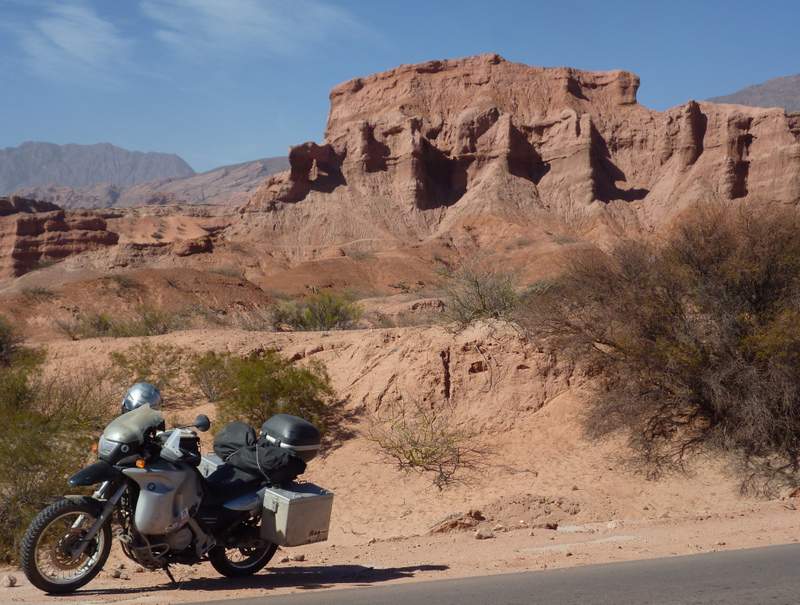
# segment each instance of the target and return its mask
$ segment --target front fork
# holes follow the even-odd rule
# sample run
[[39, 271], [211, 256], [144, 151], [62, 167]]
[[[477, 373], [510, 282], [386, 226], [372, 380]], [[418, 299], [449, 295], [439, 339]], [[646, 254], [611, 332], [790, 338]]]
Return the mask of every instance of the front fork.
[[[94, 493], [92, 497], [99, 502], [106, 501], [101, 513], [89, 529], [81, 541], [77, 543], [71, 554], [76, 558], [81, 556], [103, 526], [108, 520], [112, 514], [114, 509], [128, 487], [127, 482], [123, 481], [109, 496], [108, 494], [114, 487], [111, 481], [104, 481]], [[73, 528], [80, 527], [84, 520], [83, 514], [73, 523]]]

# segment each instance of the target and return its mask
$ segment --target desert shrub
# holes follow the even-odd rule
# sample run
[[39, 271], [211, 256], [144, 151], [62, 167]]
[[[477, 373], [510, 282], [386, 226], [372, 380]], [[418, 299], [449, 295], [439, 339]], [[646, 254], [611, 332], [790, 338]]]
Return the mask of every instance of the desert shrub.
[[0, 367], [0, 460], [5, 462], [0, 478], [0, 560], [13, 563], [18, 553], [19, 542], [32, 517], [54, 498], [63, 494], [67, 488], [66, 479], [80, 468], [89, 455], [89, 444], [102, 430], [111, 408], [108, 387], [101, 372], [88, 368], [76, 373], [55, 373], [43, 378], [40, 366], [45, 356], [29, 352], [9, 366]]
[[510, 273], [494, 268], [485, 263], [468, 263], [454, 270], [446, 270], [443, 274], [443, 297], [445, 304], [444, 318], [447, 322], [453, 323], [459, 328], [463, 328], [478, 320], [492, 319], [512, 321], [520, 299], [515, 289], [514, 276]]
[[141, 291], [142, 288], [142, 284], [134, 278], [121, 273], [109, 275], [108, 280], [115, 284], [119, 290], [126, 291]]
[[245, 279], [244, 272], [240, 267], [230, 266], [221, 266], [219, 267], [214, 267], [207, 269], [211, 273], [215, 273], [227, 277], [238, 279]]
[[295, 330], [327, 330], [352, 328], [361, 316], [362, 310], [349, 295], [326, 291], [322, 291], [312, 295], [301, 301], [280, 301], [273, 308], [273, 321], [276, 327], [287, 326]]
[[188, 372], [191, 382], [196, 386], [209, 402], [217, 402], [225, 392], [230, 381], [231, 371], [230, 356], [211, 352], [207, 352], [203, 354], [197, 354], [193, 356]]
[[757, 210], [696, 209], [683, 219], [666, 241], [658, 245], [641, 241], [625, 241], [607, 255], [597, 252], [575, 260], [560, 280], [531, 295], [525, 322], [532, 333], [562, 353], [576, 357], [599, 379], [587, 425], [597, 435], [623, 428], [652, 472], [684, 462], [686, 456], [701, 446], [734, 453], [748, 473], [746, 477], [794, 481], [800, 469], [800, 242], [800, 217], [796, 211], [761, 207]]
[[120, 317], [114, 317], [107, 313], [83, 313], [72, 319], [64, 320], [56, 320], [55, 325], [63, 333], [73, 340], [101, 337], [139, 337], [161, 335], [185, 327], [186, 323], [183, 315], [147, 306], [138, 306], [129, 313]]
[[0, 367], [10, 365], [14, 357], [18, 353], [20, 346], [21, 338], [14, 329], [11, 323], [1, 315], [0, 317]]
[[117, 331], [119, 336], [152, 336], [165, 334], [182, 328], [186, 324], [181, 314], [167, 311], [153, 307], [145, 306], [140, 306], [133, 310], [132, 316], [117, 325]]
[[162, 395], [176, 385], [176, 381], [180, 378], [185, 356], [184, 351], [175, 346], [163, 344], [153, 344], [145, 339], [123, 351], [112, 352], [110, 355], [112, 366], [110, 375], [114, 383], [120, 387], [129, 386], [137, 382], [148, 382], [154, 384], [162, 391]]
[[235, 309], [229, 312], [224, 322], [227, 326], [248, 331], [274, 331], [275, 319], [272, 307], [252, 306], [246, 308]]
[[57, 296], [55, 292], [45, 287], [27, 287], [22, 290], [22, 295], [26, 302], [33, 303], [39, 303], [51, 300]]
[[428, 404], [416, 401], [388, 404], [370, 418], [367, 438], [375, 444], [381, 453], [403, 471], [419, 473], [430, 477], [433, 484], [440, 490], [451, 484], [463, 481], [466, 475], [482, 466], [486, 451], [476, 443], [477, 433], [465, 424], [456, 420], [450, 408], [436, 409]]
[[324, 430], [332, 426], [334, 406], [334, 392], [324, 366], [318, 363], [312, 363], [302, 367], [294, 364], [275, 351], [270, 350], [242, 358], [229, 355], [219, 355], [207, 358], [208, 365], [217, 365], [216, 371], [226, 374], [219, 397], [218, 409], [221, 421], [219, 425], [235, 420], [246, 422], [259, 428], [265, 420], [276, 413], [287, 413], [303, 417]]
[[361, 249], [354, 249], [346, 251], [346, 255], [347, 257], [357, 261], [361, 261], [374, 260], [376, 257], [375, 252], [371, 250]]

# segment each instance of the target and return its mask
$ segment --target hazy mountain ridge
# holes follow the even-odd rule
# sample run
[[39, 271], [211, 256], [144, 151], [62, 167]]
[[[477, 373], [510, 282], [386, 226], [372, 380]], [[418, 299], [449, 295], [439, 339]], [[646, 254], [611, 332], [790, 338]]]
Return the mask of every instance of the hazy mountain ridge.
[[711, 102], [739, 104], [762, 107], [782, 107], [788, 112], [800, 112], [800, 74], [775, 78], [759, 84], [749, 86], [730, 94], [711, 98]]
[[0, 149], [0, 194], [9, 193], [24, 187], [33, 187], [52, 184], [73, 187], [84, 187], [104, 183], [120, 186], [128, 186], [157, 179], [192, 176], [196, 172], [178, 155], [166, 153], [130, 151], [107, 143], [88, 145], [67, 144], [63, 145], [40, 142], [24, 142], [20, 146]]
[[107, 183], [101, 183], [81, 188], [53, 185], [20, 188], [15, 193], [21, 196], [55, 203], [64, 208], [96, 208], [187, 203], [196, 204], [243, 204], [255, 190], [271, 175], [289, 168], [288, 157], [271, 157], [222, 167], [185, 177], [157, 179], [125, 187]]

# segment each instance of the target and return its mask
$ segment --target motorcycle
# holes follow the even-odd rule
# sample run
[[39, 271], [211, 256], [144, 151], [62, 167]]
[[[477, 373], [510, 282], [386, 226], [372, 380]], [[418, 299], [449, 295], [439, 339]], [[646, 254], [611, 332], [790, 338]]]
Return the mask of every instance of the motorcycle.
[[[105, 429], [97, 445], [97, 460], [68, 479], [71, 486], [97, 486], [92, 496], [64, 496], [40, 512], [31, 523], [22, 541], [21, 565], [30, 583], [53, 595], [72, 592], [88, 583], [101, 571], [108, 558], [114, 537], [127, 557], [148, 570], [162, 569], [174, 583], [169, 565], [210, 562], [216, 571], [229, 578], [253, 575], [265, 567], [280, 545], [291, 546], [326, 540], [333, 494], [311, 484], [272, 485], [267, 474], [257, 476], [232, 467], [214, 455], [201, 456], [198, 432], [210, 429], [210, 419], [200, 414], [192, 425], [165, 430], [163, 414], [145, 405], [115, 418]], [[270, 420], [261, 428], [267, 446], [292, 449], [292, 432], [311, 424], [295, 417], [282, 414], [273, 417], [279, 434], [270, 430]], [[316, 452], [313, 442], [300, 447], [306, 460], [311, 458]], [[292, 502], [312, 503], [316, 505], [292, 508]]]

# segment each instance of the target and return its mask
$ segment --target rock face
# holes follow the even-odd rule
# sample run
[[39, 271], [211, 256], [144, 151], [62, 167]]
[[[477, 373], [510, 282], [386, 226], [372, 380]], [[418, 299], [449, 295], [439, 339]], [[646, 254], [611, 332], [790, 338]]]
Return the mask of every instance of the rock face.
[[55, 185], [22, 188], [16, 192], [20, 196], [53, 202], [64, 208], [98, 208], [177, 204], [211, 204], [240, 205], [246, 202], [259, 185], [269, 176], [288, 168], [288, 159], [284, 157], [271, 157], [235, 165], [221, 167], [207, 172], [186, 177], [156, 180], [129, 186], [113, 185], [106, 183], [80, 188]]
[[326, 244], [363, 238], [420, 238], [451, 233], [460, 225], [491, 220], [520, 225], [539, 223], [544, 215], [555, 216], [595, 238], [622, 228], [653, 228], [690, 203], [717, 200], [770, 201], [793, 203], [800, 201], [800, 134], [795, 123], [780, 110], [690, 102], [662, 113], [637, 104], [638, 77], [626, 71], [587, 72], [566, 68], [540, 68], [509, 62], [495, 54], [410, 65], [341, 84], [331, 91], [331, 106], [324, 143], [305, 143], [290, 149], [290, 171], [272, 177], [250, 198], [244, 212], [271, 211], [256, 220], [277, 239]]
[[19, 276], [43, 264], [87, 251], [116, 245], [119, 235], [107, 230], [105, 219], [89, 212], [66, 212], [56, 205], [16, 197], [0, 198], [0, 278]]
[[188, 164], [175, 154], [130, 151], [105, 143], [90, 145], [57, 145], [49, 143], [27, 142], [18, 147], [0, 149], [0, 194], [6, 194], [22, 188], [53, 184], [72, 187], [81, 187], [104, 183], [120, 186], [126, 186], [158, 179], [190, 176], [195, 173]]
[[708, 100], [718, 103], [728, 103], [762, 107], [780, 107], [789, 112], [800, 112], [800, 74], [771, 79], [761, 84], [749, 86], [731, 94], [712, 98]]

